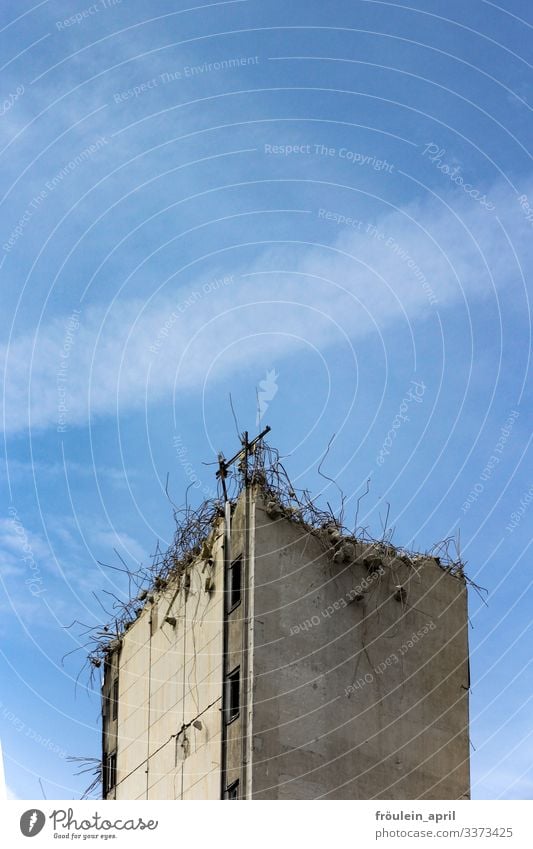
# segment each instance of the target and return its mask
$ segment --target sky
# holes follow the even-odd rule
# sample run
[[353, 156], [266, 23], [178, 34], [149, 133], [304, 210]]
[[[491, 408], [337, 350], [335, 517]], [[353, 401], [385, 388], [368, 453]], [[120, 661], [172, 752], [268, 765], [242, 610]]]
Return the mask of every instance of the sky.
[[403, 3], [378, 0], [233, 0], [195, 5], [181, 0], [82, 0], [78, 2], [4, 0], [0, 13], [0, 351], [3, 441], [0, 462], [0, 729], [9, 794], [14, 798], [78, 799], [89, 781], [67, 757], [98, 757], [100, 749], [99, 694], [80, 673], [85, 654], [75, 618], [92, 626], [107, 619], [98, 599], [124, 589], [104, 563], [146, 563], [155, 547], [169, 544], [174, 526], [165, 482], [174, 502], [213, 496], [216, 452], [235, 453], [239, 431], [257, 432], [266, 424], [295, 484], [335, 504], [339, 490], [318, 474], [318, 466], [334, 434], [323, 470], [341, 487], [352, 522], [362, 493], [358, 523], [379, 536], [387, 511], [394, 542], [423, 552], [453, 536], [472, 580], [487, 592], [470, 592], [472, 798], [533, 799], [530, 543], [533, 495], [531, 468], [530, 281], [533, 239], [533, 168], [531, 160], [532, 9], [528, 0], [414, 0]]

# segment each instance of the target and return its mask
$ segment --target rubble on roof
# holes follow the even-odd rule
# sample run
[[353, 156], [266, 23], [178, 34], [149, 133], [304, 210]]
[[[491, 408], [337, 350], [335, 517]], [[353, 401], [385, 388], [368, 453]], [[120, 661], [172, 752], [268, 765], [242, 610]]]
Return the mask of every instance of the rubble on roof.
[[[112, 598], [110, 610], [105, 608], [102, 599], [97, 599], [110, 620], [107, 626], [84, 627], [81, 636], [86, 640], [80, 648], [85, 648], [91, 676], [120, 647], [123, 635], [139, 616], [146, 605], [173, 580], [177, 579], [179, 588], [186, 588], [190, 568], [196, 561], [212, 565], [211, 553], [217, 522], [224, 514], [224, 494], [233, 506], [247, 484], [254, 486], [264, 501], [266, 513], [272, 521], [286, 520], [296, 523], [319, 540], [336, 564], [353, 562], [358, 552], [364, 546], [364, 562], [369, 572], [379, 570], [383, 561], [398, 558], [409, 566], [432, 557], [441, 568], [460, 579], [467, 580], [463, 564], [452, 537], [442, 541], [425, 554], [412, 552], [392, 544], [392, 530], [384, 527], [381, 538], [375, 539], [367, 528], [357, 525], [359, 503], [367, 492], [358, 501], [354, 525], [351, 529], [344, 525], [345, 499], [341, 492], [341, 506], [337, 515], [327, 503], [326, 508], [320, 506], [307, 490], [298, 490], [293, 486], [277, 450], [260, 440], [247, 457], [246, 471], [242, 463], [232, 470], [225, 471], [223, 480], [219, 480], [219, 491], [217, 497], [205, 500], [197, 507], [188, 506], [173, 509], [176, 528], [171, 545], [164, 551], [157, 547], [149, 565], [133, 569], [126, 565], [109, 567], [125, 574], [129, 583], [126, 599], [104, 590], [104, 596]], [[211, 593], [212, 585], [207, 575], [204, 589]], [[71, 627], [83, 624], [75, 621]]]

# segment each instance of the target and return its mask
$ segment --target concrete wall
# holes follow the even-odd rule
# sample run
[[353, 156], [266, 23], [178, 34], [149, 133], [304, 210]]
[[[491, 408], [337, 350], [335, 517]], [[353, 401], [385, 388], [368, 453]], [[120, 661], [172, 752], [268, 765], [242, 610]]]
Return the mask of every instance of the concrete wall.
[[[373, 552], [358, 544], [355, 562], [335, 563], [315, 538], [285, 518], [272, 522], [259, 502], [256, 507], [253, 757], [253, 799], [466, 798], [469, 792], [468, 667], [466, 588], [463, 578], [452, 576], [431, 559], [417, 560], [411, 566], [394, 557], [385, 558], [378, 571], [370, 574], [363, 560]], [[359, 592], [364, 599], [354, 600]]]
[[[469, 792], [468, 683], [466, 585], [429, 558], [406, 562], [391, 554], [380, 559], [372, 549], [357, 543], [349, 560], [337, 563], [318, 540], [299, 525], [284, 518], [271, 521], [260, 498], [252, 506], [252, 532], [248, 546], [245, 537], [245, 498], [241, 498], [232, 514], [231, 548], [224, 553], [223, 521], [213, 531], [213, 568], [198, 558], [183, 576], [147, 601], [142, 613], [122, 638], [120, 650], [108, 660], [103, 695], [107, 695], [119, 669], [118, 720], [104, 716], [104, 751], [117, 751], [117, 784], [109, 799], [219, 799], [225, 788], [238, 778], [241, 799], [249, 786], [254, 799], [367, 799], [466, 798]], [[225, 565], [243, 555], [242, 603], [225, 616], [224, 589]], [[223, 720], [223, 680], [237, 666], [242, 667], [240, 715], [227, 726]], [[253, 650], [247, 653], [251, 633], [245, 627], [247, 610], [252, 610]], [[247, 703], [249, 663], [254, 668], [249, 712]], [[247, 776], [248, 738], [252, 748], [251, 786]], [[206, 592], [206, 577], [211, 576], [215, 588]], [[176, 627], [164, 621], [168, 615], [176, 619]]]
[[[118, 656], [119, 682], [118, 720], [112, 725], [104, 716], [104, 749], [111, 753], [116, 743], [117, 759], [117, 785], [110, 798], [137, 799], [220, 798], [221, 775], [222, 691], [222, 594], [223, 573], [222, 529], [218, 527], [214, 532], [213, 569], [199, 559], [188, 568], [190, 587], [183, 575], [179, 587], [176, 579], [146, 603], [141, 615], [124, 634]], [[214, 590], [208, 592], [205, 588], [208, 576], [214, 583]], [[176, 618], [176, 626], [164, 622], [167, 616]], [[104, 692], [112, 683], [108, 673], [104, 685]]]

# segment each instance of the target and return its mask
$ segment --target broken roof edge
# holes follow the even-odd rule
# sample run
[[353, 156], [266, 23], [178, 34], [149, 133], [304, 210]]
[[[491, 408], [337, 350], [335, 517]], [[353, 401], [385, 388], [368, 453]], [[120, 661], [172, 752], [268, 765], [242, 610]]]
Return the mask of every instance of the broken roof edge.
[[233, 506], [247, 488], [252, 486], [265, 502], [266, 510], [299, 526], [320, 539], [325, 548], [334, 556], [336, 548], [332, 543], [332, 537], [340, 542], [356, 542], [371, 546], [377, 554], [403, 559], [407, 563], [430, 559], [454, 577], [479, 589], [465, 574], [465, 564], [460, 555], [458, 542], [452, 536], [436, 544], [424, 552], [414, 551], [392, 543], [394, 528], [387, 528], [388, 512], [381, 537], [375, 538], [366, 527], [356, 525], [360, 503], [370, 488], [358, 499], [354, 527], [350, 528], [345, 525], [345, 497], [340, 489], [341, 505], [336, 513], [327, 501], [326, 508], [319, 506], [308, 490], [299, 490], [294, 487], [277, 450], [260, 440], [235, 469], [226, 467], [224, 481], [219, 481], [219, 490], [216, 497], [206, 499], [194, 508], [187, 503], [183, 508], [174, 507], [175, 532], [172, 543], [163, 552], [158, 544], [149, 565], [132, 570], [123, 562], [123, 568], [109, 567], [127, 574], [129, 592], [125, 601], [104, 590], [114, 600], [110, 612], [99, 602], [109, 617], [109, 624], [90, 628], [85, 634], [89, 638], [85, 646], [88, 650], [87, 659], [93, 672], [109, 656], [110, 648], [140, 615], [149, 596], [164, 587], [171, 577], [185, 571], [198, 559], [208, 559], [209, 541], [224, 513], [224, 495]]

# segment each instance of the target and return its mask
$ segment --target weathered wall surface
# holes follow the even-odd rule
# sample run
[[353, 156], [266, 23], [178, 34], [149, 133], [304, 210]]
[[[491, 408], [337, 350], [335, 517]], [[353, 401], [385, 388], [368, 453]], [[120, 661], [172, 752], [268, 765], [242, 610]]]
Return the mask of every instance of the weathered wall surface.
[[[143, 612], [125, 633], [120, 648], [107, 665], [104, 696], [111, 694], [118, 661], [119, 699], [117, 720], [108, 702], [104, 719], [104, 750], [117, 752], [117, 782], [109, 799], [219, 799], [225, 788], [239, 779], [239, 798], [246, 792], [247, 693], [245, 612], [253, 589], [253, 655], [252, 796], [257, 799], [364, 798], [465, 798], [469, 794], [468, 669], [466, 590], [463, 578], [452, 576], [432, 559], [403, 560], [390, 553], [379, 560], [377, 551], [360, 544], [333, 559], [316, 537], [286, 517], [272, 522], [259, 499], [256, 504], [254, 573], [256, 582], [251, 587], [245, 529], [245, 501], [242, 497], [233, 513], [229, 562], [242, 555], [242, 600], [229, 611], [224, 596], [223, 522], [214, 530], [213, 567], [199, 557], [177, 581], [147, 600]], [[223, 679], [238, 666], [241, 670], [240, 715], [223, 726]]]
[[[117, 722], [117, 782], [115, 790], [117, 799], [159, 799], [220, 798], [222, 675], [222, 592], [223, 568], [222, 532], [220, 528], [215, 531], [214, 566], [210, 567], [198, 559], [181, 578], [180, 587], [175, 580], [147, 602], [140, 616], [124, 635], [119, 656], [119, 701]], [[107, 752], [114, 746], [114, 726], [109, 727], [110, 734], [104, 735]], [[205, 590], [208, 577], [212, 580], [215, 589]], [[165, 617], [175, 617], [176, 626], [165, 622]]]
[[466, 591], [464, 579], [452, 576], [431, 559], [417, 560], [411, 566], [394, 557], [369, 564], [377, 572], [370, 572], [362, 557], [372, 553], [358, 544], [355, 562], [335, 563], [315, 538], [285, 518], [273, 522], [259, 503], [256, 508], [253, 766], [253, 797], [259, 799], [465, 798], [469, 794], [468, 663]]

